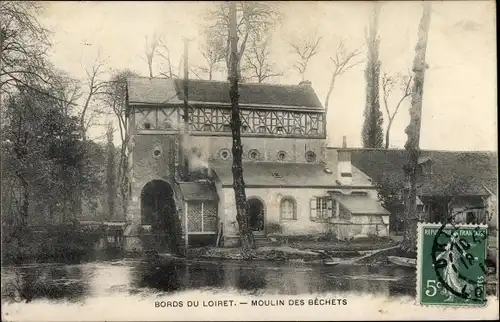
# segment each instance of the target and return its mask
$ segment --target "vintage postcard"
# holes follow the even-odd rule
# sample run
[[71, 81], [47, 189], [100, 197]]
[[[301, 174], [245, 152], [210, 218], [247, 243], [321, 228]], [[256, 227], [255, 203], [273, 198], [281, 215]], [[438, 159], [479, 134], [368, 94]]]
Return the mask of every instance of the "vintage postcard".
[[2, 321], [106, 321], [373, 320], [498, 319], [498, 184], [496, 50], [496, 3], [492, 1], [129, 1], [4, 1], [0, 3], [1, 209], [1, 301]]

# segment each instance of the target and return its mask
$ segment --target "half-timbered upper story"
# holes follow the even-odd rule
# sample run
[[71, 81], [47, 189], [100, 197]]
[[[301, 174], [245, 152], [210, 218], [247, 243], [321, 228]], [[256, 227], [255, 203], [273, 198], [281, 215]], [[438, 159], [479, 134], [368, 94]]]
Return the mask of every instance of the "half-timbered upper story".
[[[241, 133], [244, 150], [243, 159], [255, 161], [271, 161], [315, 163], [320, 161], [326, 135], [325, 111], [309, 82], [297, 85], [247, 84], [239, 84], [240, 101]], [[184, 102], [184, 79], [148, 78], [138, 77], [128, 79], [128, 101], [127, 112], [130, 130], [133, 135], [161, 135], [178, 133], [183, 128]], [[206, 158], [220, 160], [230, 159], [231, 141], [231, 130], [230, 126], [231, 108], [228, 82], [197, 80], [188, 80], [188, 106], [189, 132], [193, 145], [199, 148]]]

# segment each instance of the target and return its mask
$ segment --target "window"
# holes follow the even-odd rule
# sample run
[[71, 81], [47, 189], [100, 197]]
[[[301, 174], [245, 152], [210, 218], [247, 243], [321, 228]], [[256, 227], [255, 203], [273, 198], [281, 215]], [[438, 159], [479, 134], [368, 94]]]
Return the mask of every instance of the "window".
[[247, 125], [243, 125], [242, 128], [242, 132], [244, 133], [248, 132], [248, 126]]
[[279, 151], [277, 155], [277, 159], [280, 161], [281, 161], [285, 160], [286, 156], [286, 152], [284, 151]]
[[307, 162], [314, 162], [316, 160], [316, 156], [314, 152], [310, 151], [308, 151], [307, 153], [306, 151], [305, 158]]
[[473, 212], [467, 212], [466, 215], [466, 224], [471, 224], [475, 222], [475, 217]]
[[155, 158], [159, 158], [161, 156], [162, 152], [160, 148], [158, 147], [156, 147], [153, 151], [153, 155]]
[[222, 160], [227, 160], [229, 159], [231, 154], [229, 150], [227, 149], [222, 149], [220, 152], [220, 156]]
[[203, 131], [208, 132], [213, 132], [214, 130], [214, 126], [211, 124], [204, 124], [203, 129]]
[[266, 133], [266, 126], [261, 125], [261, 126], [258, 127], [259, 134], [260, 133]]
[[280, 219], [289, 220], [296, 220], [296, 204], [294, 199], [290, 197], [286, 197], [281, 200], [280, 207]]
[[313, 134], [314, 135], [318, 134], [318, 129], [316, 128], [311, 128], [310, 130], [310, 134]]
[[279, 134], [283, 134], [284, 130], [285, 129], [281, 126], [278, 126], [276, 129], [276, 133]]
[[229, 124], [224, 124], [223, 127], [223, 132], [231, 132], [231, 128]]
[[151, 127], [151, 123], [147, 122], [144, 123], [144, 128], [146, 129], [150, 129]]
[[320, 220], [330, 218], [333, 216], [333, 202], [331, 198], [329, 197], [319, 197], [317, 198], [311, 199], [310, 204], [310, 219], [313, 220]]
[[259, 152], [257, 150], [253, 149], [251, 150], [250, 150], [248, 155], [251, 160], [255, 160], [259, 158]]

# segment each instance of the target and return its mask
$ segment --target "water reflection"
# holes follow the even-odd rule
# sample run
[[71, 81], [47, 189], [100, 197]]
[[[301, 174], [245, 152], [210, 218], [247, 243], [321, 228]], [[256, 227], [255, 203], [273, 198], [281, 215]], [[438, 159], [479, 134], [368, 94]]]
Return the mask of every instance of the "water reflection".
[[126, 296], [139, 292], [151, 293], [156, 292], [175, 292], [184, 290], [213, 289], [211, 290], [237, 289], [245, 293], [260, 294], [283, 294], [294, 295], [310, 293], [341, 292], [351, 292], [380, 294], [388, 296], [414, 295], [415, 285], [415, 270], [397, 268], [358, 266], [315, 266], [269, 263], [204, 261], [171, 259], [166, 260], [152, 259], [141, 261], [124, 261], [89, 263], [80, 265], [46, 266], [10, 269], [2, 271], [2, 292], [6, 300], [21, 300], [30, 301], [39, 299], [79, 301], [88, 298], [119, 292]]
[[60, 300], [67, 300], [71, 302], [81, 301], [87, 295], [88, 289], [88, 285], [80, 267], [72, 267], [56, 266], [46, 267], [34, 267], [18, 268], [10, 272], [5, 277], [2, 271], [2, 295], [9, 300], [19, 302], [21, 301], [30, 302], [37, 299]]

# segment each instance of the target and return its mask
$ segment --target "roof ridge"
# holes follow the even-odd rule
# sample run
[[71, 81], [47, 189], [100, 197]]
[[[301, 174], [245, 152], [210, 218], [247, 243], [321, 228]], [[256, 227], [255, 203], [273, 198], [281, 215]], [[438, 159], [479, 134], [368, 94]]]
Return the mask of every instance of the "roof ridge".
[[[302, 88], [311, 87], [309, 86], [302, 85], [296, 84], [287, 84], [277, 83], [279, 84], [271, 83], [253, 83], [239, 82], [238, 85], [241, 86], [249, 85], [254, 86], [265, 86], [286, 87], [297, 87]], [[224, 83], [226, 84], [230, 82], [228, 81], [212, 80], [200, 79], [196, 79], [192, 78], [194, 79], [188, 79], [189, 81], [213, 83]], [[176, 78], [175, 81], [182, 81], [185, 79], [181, 78]], [[170, 79], [168, 78], [162, 78], [165, 79]]]

